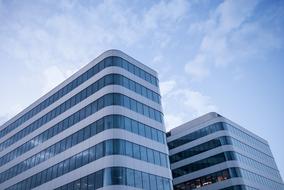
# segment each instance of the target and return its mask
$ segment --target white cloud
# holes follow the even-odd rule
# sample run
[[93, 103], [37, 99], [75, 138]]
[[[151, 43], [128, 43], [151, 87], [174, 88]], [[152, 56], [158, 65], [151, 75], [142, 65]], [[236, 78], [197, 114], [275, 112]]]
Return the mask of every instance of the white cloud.
[[193, 80], [198, 80], [198, 81], [203, 79], [209, 75], [210, 73], [210, 71], [207, 65], [206, 64], [208, 60], [206, 60], [207, 58], [207, 56], [202, 54], [197, 54], [199, 55], [195, 57], [194, 60], [193, 60], [185, 65], [185, 72], [189, 74], [191, 78], [195, 79]]
[[233, 42], [239, 40], [234, 38], [234, 34], [239, 33], [242, 28], [247, 26], [247, 20], [254, 10], [254, 9], [257, 4], [257, 0], [247, 1], [243, 0], [239, 1], [229, 0], [220, 4], [214, 12], [210, 15], [209, 19], [204, 22], [196, 23], [190, 27], [190, 31], [196, 30], [196, 32], [202, 32], [204, 35], [199, 48], [194, 58], [187, 63], [185, 67], [185, 72], [189, 74], [189, 76], [195, 79], [199, 80], [209, 76], [211, 68], [222, 66], [223, 67], [237, 61], [243, 53], [242, 47], [236, 47]]
[[164, 96], [173, 91], [173, 90], [176, 86], [176, 82], [174, 80], [170, 80], [168, 81], [160, 82], [160, 87], [161, 95]]
[[51, 66], [47, 68], [43, 71], [43, 89], [43, 93], [46, 93], [62, 82], [74, 73], [75, 73], [75, 70], [65, 70], [58, 68], [60, 67], [55, 66]]
[[14, 104], [16, 105], [12, 105], [11, 107], [5, 109], [1, 109], [0, 112], [0, 125], [4, 124], [7, 120], [11, 118], [15, 115], [19, 113], [21, 110], [22, 112], [23, 107], [21, 105], [17, 104]]
[[175, 80], [169, 80], [160, 83], [160, 85], [162, 96], [163, 107], [165, 118], [165, 124], [168, 131], [174, 127], [175, 127], [196, 117], [212, 111], [218, 111], [218, 107], [213, 103], [211, 97], [205, 95], [198, 91], [189, 88], [185, 88], [177, 84]]

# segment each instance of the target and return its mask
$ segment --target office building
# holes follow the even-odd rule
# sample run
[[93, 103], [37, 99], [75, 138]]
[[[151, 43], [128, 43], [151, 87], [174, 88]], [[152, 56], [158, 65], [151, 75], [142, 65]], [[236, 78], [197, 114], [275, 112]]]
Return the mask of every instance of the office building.
[[46, 190], [91, 190], [95, 189], [116, 190], [146, 189], [151, 190], [172, 190], [171, 173], [168, 160], [168, 151], [163, 120], [158, 82], [157, 73], [151, 69], [118, 50], [109, 50], [98, 57], [55, 88], [18, 114], [0, 127], [0, 190], [25, 190], [29, 189]]
[[267, 141], [261, 138], [233, 122], [216, 113], [209, 113], [173, 129], [167, 133], [167, 138], [170, 155], [171, 168], [173, 177], [173, 182], [174, 190], [189, 190], [193, 189], [208, 190], [284, 190], [283, 183]]

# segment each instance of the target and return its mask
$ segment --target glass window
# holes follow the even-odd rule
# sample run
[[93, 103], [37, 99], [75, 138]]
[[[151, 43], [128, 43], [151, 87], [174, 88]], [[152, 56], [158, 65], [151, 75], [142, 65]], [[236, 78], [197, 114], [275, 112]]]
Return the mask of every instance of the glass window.
[[141, 156], [141, 160], [148, 162], [147, 161], [147, 151], [146, 147], [141, 146], [140, 148]]
[[167, 164], [167, 158], [165, 154], [161, 153], [160, 152], [160, 156], [161, 166], [168, 167]]
[[145, 137], [145, 129], [144, 124], [140, 123], [138, 123], [139, 132], [139, 136], [140, 135]]
[[125, 141], [120, 139], [114, 139], [113, 142], [114, 142], [113, 147], [113, 154], [116, 154], [125, 155]]
[[104, 146], [103, 148], [103, 143], [100, 143], [96, 145], [96, 159], [98, 159], [102, 157], [103, 157], [104, 153], [103, 155]]
[[132, 110], [136, 112], [137, 110], [136, 101], [134, 99], [130, 99], [131, 106], [131, 110]]
[[135, 187], [138, 188], [142, 188], [142, 175], [140, 171], [135, 170]]
[[123, 77], [123, 86], [129, 89], [130, 88], [129, 85], [129, 79], [128, 79], [125, 77]]
[[127, 186], [132, 186], [132, 188], [135, 184], [134, 183], [134, 170], [128, 168], [126, 169], [126, 173], [127, 177], [126, 175], [127, 182]]
[[95, 146], [94, 146], [90, 148], [89, 151], [89, 161], [91, 162], [95, 160], [95, 156], [96, 150]]
[[105, 127], [103, 128], [108, 129], [114, 128], [113, 127], [113, 116], [111, 115], [104, 117], [104, 123]]
[[152, 151], [154, 152], [154, 160], [155, 164], [160, 165], [161, 165], [160, 158], [160, 153], [156, 151]]
[[133, 133], [134, 133], [138, 134], [139, 130], [138, 129], [138, 122], [134, 120], [131, 121], [132, 129]]
[[133, 155], [133, 150], [132, 143], [131, 143], [127, 141], [125, 142], [126, 150], [126, 155], [132, 157]]
[[98, 100], [98, 110], [102, 109], [104, 106], [104, 97], [100, 98]]
[[129, 80], [130, 88], [130, 90], [135, 91], [135, 82], [131, 80]]
[[89, 161], [89, 150], [85, 150], [83, 153], [83, 164], [81, 165], [84, 165], [88, 163]]
[[164, 143], [164, 136], [163, 132], [159, 131], [157, 131], [158, 138], [158, 142], [163, 143]]
[[106, 96], [105, 94], [104, 101], [104, 107], [108, 106], [113, 105], [113, 95], [111, 94], [107, 94]]
[[106, 152], [105, 150], [107, 156], [108, 155], [112, 155], [113, 153], [113, 140], [112, 139], [110, 140], [105, 141], [106, 147], [105, 145], [106, 148]]
[[152, 139], [152, 135], [151, 128], [147, 126], [145, 126], [145, 133], [147, 138]]
[[126, 130], [131, 131], [131, 120], [129, 118], [125, 117], [125, 128]]
[[63, 168], [64, 166], [63, 170], [63, 174], [67, 173], [68, 171], [69, 173], [69, 163], [70, 159], [66, 159], [64, 162], [64, 164]]
[[156, 176], [152, 175], [148, 175], [150, 176], [150, 184], [151, 190], [156, 190], [157, 189]]
[[114, 167], [110, 169], [112, 170], [111, 174], [112, 178], [111, 182], [112, 180], [112, 185], [124, 185], [126, 184], [125, 175], [125, 168], [118, 167]]
[[101, 170], [95, 173], [95, 189], [101, 188], [103, 185], [103, 170]]
[[157, 186], [158, 188], [156, 189], [160, 190], [164, 190], [163, 185], [163, 181], [162, 177], [157, 176], [156, 179], [157, 177]]
[[123, 122], [124, 120], [122, 119], [125, 119], [121, 116], [117, 115], [113, 115], [112, 119], [113, 117], [113, 127], [116, 128], [124, 128]]
[[157, 130], [153, 128], [151, 128], [152, 138], [153, 140], [158, 141]]
[[82, 179], [81, 177], [80, 184], [81, 182], [80, 189], [81, 190], [87, 190], [88, 186], [88, 180], [87, 182], [88, 178], [87, 177], [83, 177]]
[[129, 109], [131, 108], [130, 105], [130, 101], [129, 97], [125, 96], [123, 96], [123, 102], [125, 107]]
[[142, 177], [143, 189], [148, 190], [150, 190], [150, 186], [149, 175], [146, 173], [142, 173]]
[[143, 105], [139, 102], [137, 102], [137, 112], [143, 115]]
[[76, 155], [76, 162], [75, 167], [78, 168], [82, 166], [82, 153], [80, 153]]
[[171, 185], [168, 179], [164, 178], [163, 177], [163, 182], [164, 190], [171, 190]]
[[113, 95], [113, 105], [123, 105], [123, 99], [122, 95], [118, 94], [114, 94], [116, 95]]
[[88, 180], [87, 178], [88, 184], [88, 190], [94, 190], [95, 188], [95, 174], [90, 174], [92, 175], [88, 175]]
[[133, 144], [133, 148], [134, 158], [139, 159], [140, 159], [140, 146], [136, 144]]
[[74, 186], [74, 190], [80, 190], [80, 184], [81, 186], [80, 180], [76, 180], [78, 181], [75, 181]]
[[97, 133], [99, 133], [103, 131], [104, 129], [104, 121], [105, 120], [101, 119], [96, 122], [97, 126]]
[[113, 185], [112, 184], [112, 176], [111, 169], [113, 168], [105, 168], [104, 171], [103, 186]]
[[90, 126], [88, 126], [84, 128], [84, 140], [88, 139], [90, 136], [91, 131], [90, 130]]
[[148, 162], [153, 163], [154, 163], [154, 155], [152, 150], [151, 149], [147, 149]]

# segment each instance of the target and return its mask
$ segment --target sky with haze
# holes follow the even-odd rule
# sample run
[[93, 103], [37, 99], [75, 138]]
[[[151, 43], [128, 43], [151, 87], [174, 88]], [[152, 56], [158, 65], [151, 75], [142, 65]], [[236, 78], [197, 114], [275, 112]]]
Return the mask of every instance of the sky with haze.
[[282, 176], [284, 176], [284, 151], [283, 147], [284, 123], [284, 0], [229, 0], [225, 1], [215, 0], [176, 0], [172, 1], [132, 0], [79, 1], [55, 0], [0, 0], [0, 81], [1, 85], [0, 102], [0, 125], [29, 105], [103, 52], [109, 49], [119, 49], [157, 71], [159, 75], [166, 126], [168, 130], [178, 125], [211, 111], [215, 111], [268, 140]]

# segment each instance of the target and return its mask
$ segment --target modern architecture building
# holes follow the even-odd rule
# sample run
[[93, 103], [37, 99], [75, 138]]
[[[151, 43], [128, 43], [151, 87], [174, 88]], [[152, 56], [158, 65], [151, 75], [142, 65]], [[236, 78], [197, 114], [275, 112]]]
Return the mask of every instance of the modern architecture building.
[[267, 141], [259, 137], [233, 122], [216, 113], [209, 113], [173, 129], [167, 133], [167, 139], [169, 148], [174, 190], [189, 190], [194, 189], [209, 190], [284, 190], [283, 183]]
[[133, 189], [160, 190], [172, 190], [172, 178], [168, 158], [168, 151], [163, 120], [157, 74], [156, 72], [120, 51], [116, 50], [109, 50], [98, 57], [69, 78], [0, 127], [0, 190], [26, 190], [30, 189], [47, 190], [91, 190], [95, 189], [110, 190], [129, 190]]

